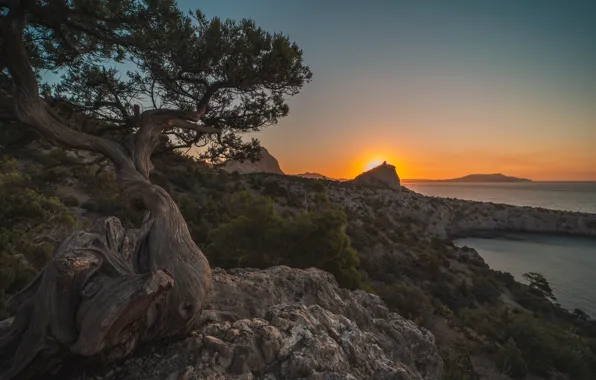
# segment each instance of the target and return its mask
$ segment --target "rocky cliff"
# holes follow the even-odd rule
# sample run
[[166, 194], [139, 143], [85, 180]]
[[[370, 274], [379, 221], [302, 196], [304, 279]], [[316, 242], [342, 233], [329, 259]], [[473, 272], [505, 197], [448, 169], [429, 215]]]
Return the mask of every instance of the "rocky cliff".
[[530, 207], [524, 207], [486, 202], [480, 202], [448, 198], [430, 197], [410, 191], [397, 192], [385, 189], [361, 188], [345, 188], [337, 187], [330, 190], [330, 199], [345, 208], [356, 212], [372, 215], [381, 210], [384, 214], [403, 219], [408, 219], [424, 229], [420, 231], [425, 235], [446, 239], [446, 238], [466, 236], [479, 232], [497, 232], [501, 231], [547, 233], [554, 234], [584, 236], [596, 236], [596, 214], [562, 211]]
[[400, 180], [396, 170], [395, 166], [383, 162], [382, 164], [374, 168], [359, 175], [350, 182], [357, 184], [372, 185], [372, 186], [385, 187], [396, 189], [401, 189]]
[[438, 380], [442, 378], [442, 361], [436, 350], [434, 335], [395, 313], [391, 313], [378, 297], [361, 291], [350, 291], [339, 288], [332, 275], [317, 269], [300, 270], [281, 266], [262, 270], [240, 269], [226, 271], [214, 269], [214, 286], [208, 306], [202, 316], [202, 327], [184, 340], [152, 347], [119, 365], [75, 376], [76, 380], [104, 379], [183, 380], [198, 379], [255, 379], [272, 380], [295, 379], [397, 379]]
[[240, 162], [242, 161], [228, 161], [221, 167], [226, 171], [231, 172], [238, 172], [239, 174], [260, 173], [284, 174], [276, 158], [271, 155], [264, 147], [261, 147], [260, 154], [260, 159], [254, 162], [248, 161]]

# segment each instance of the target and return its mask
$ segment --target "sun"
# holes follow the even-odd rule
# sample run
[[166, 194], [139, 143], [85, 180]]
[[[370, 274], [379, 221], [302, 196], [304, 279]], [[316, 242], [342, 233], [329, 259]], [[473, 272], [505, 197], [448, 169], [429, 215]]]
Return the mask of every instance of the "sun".
[[365, 166], [365, 170], [367, 171], [372, 169], [382, 164], [383, 162], [383, 160], [378, 160], [376, 159], [371, 161]]

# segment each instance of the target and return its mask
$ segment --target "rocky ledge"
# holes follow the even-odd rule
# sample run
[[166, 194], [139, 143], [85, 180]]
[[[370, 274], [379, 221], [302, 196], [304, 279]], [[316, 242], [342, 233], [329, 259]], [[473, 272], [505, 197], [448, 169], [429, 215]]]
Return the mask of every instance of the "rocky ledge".
[[432, 334], [395, 313], [391, 313], [378, 297], [362, 291], [350, 291], [339, 288], [332, 275], [317, 269], [300, 270], [281, 266], [263, 270], [237, 269], [228, 271], [214, 269], [214, 287], [209, 304], [202, 317], [202, 327], [185, 339], [167, 344], [163, 343], [147, 348], [125, 362], [91, 373], [75, 376], [77, 380], [157, 379], [161, 380], [222, 379], [257, 379], [270, 380], [293, 379], [412, 379], [437, 380], [442, 378], [442, 362], [435, 346], [435, 340]]

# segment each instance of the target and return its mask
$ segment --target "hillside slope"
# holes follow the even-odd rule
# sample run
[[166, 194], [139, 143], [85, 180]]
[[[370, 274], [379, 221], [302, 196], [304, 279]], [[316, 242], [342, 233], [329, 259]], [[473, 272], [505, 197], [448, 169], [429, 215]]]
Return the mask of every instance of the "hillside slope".
[[[596, 372], [592, 342], [596, 340], [596, 323], [578, 312], [563, 310], [534, 289], [516, 282], [511, 275], [491, 270], [474, 250], [456, 247], [448, 240], [451, 236], [479, 229], [515, 229], [596, 235], [596, 216], [592, 215], [427, 197], [405, 189], [398, 191], [365, 185], [261, 173], [246, 175], [216, 173], [186, 157], [166, 154], [155, 161], [156, 171], [152, 179], [171, 193], [185, 216], [194, 239], [205, 252], [213, 266], [228, 268], [246, 265], [263, 268], [280, 265], [323, 268], [349, 284], [379, 294], [390, 309], [433, 332], [444, 364], [445, 380], [497, 378], [502, 369], [501, 356], [511, 354], [537, 378], [549, 379], [557, 370], [579, 379], [591, 379]], [[34, 189], [45, 196], [57, 196], [80, 227], [87, 226], [99, 217], [116, 214], [127, 226], [137, 226], [144, 215], [123, 200], [109, 167], [96, 174], [97, 167], [80, 166], [59, 152], [41, 155], [23, 151], [18, 167], [29, 173], [30, 179], [6, 189], [7, 194], [24, 194], [23, 188]], [[43, 262], [37, 250], [26, 243], [37, 236], [49, 236], [48, 249], [73, 225], [49, 215], [32, 234], [10, 238], [18, 255], [19, 275], [3, 291], [8, 294], [18, 288]], [[343, 366], [345, 351], [334, 353], [339, 361], [329, 363], [325, 370], [359, 374], [361, 369]], [[245, 307], [250, 311], [243, 318], [253, 319], [273, 306], [260, 303], [267, 297], [259, 297], [258, 302]], [[299, 313], [316, 325], [321, 315], [310, 309]], [[224, 343], [211, 346], [239, 350], [236, 343], [209, 333]], [[213, 323], [223, 323], [231, 314], [215, 314]], [[201, 348], [192, 355], [207, 355], [205, 360], [218, 362]], [[279, 330], [283, 340], [287, 337], [266, 314], [265, 321]], [[414, 355], [410, 341], [406, 341], [404, 355]], [[252, 299], [242, 291], [229, 299]], [[304, 305], [309, 295], [292, 301]], [[148, 366], [158, 371], [159, 363], [151, 361]], [[291, 278], [301, 278], [300, 272], [288, 273]], [[346, 309], [342, 317], [355, 321]], [[321, 289], [321, 285], [311, 282], [312, 289]], [[356, 266], [358, 273], [343, 271]], [[229, 275], [249, 273], [237, 270]], [[349, 282], [357, 273], [359, 281]], [[369, 330], [359, 327], [363, 335]], [[254, 321], [246, 325], [256, 328]], [[12, 259], [10, 251], [3, 251]]]

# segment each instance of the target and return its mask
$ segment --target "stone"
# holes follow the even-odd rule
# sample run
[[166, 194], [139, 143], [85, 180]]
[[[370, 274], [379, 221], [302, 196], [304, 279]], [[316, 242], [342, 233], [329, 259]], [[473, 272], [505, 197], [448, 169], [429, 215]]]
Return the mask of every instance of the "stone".
[[[192, 337], [157, 346], [151, 353], [137, 354], [143, 365], [124, 365], [118, 377], [129, 380], [170, 379], [246, 380], [251, 379], [275, 380], [280, 379], [373, 379], [442, 380], [442, 361], [437, 351], [434, 335], [395, 313], [390, 312], [379, 297], [362, 291], [351, 291], [339, 288], [332, 274], [316, 269], [296, 269], [280, 266], [264, 270], [236, 269], [225, 271], [217, 268], [213, 270], [214, 287], [205, 310], [212, 316], [220, 313], [236, 316], [235, 320], [224, 320], [220, 318], [207, 318]], [[110, 371], [109, 366], [95, 374], [102, 376]], [[83, 380], [83, 376], [71, 380]]]

